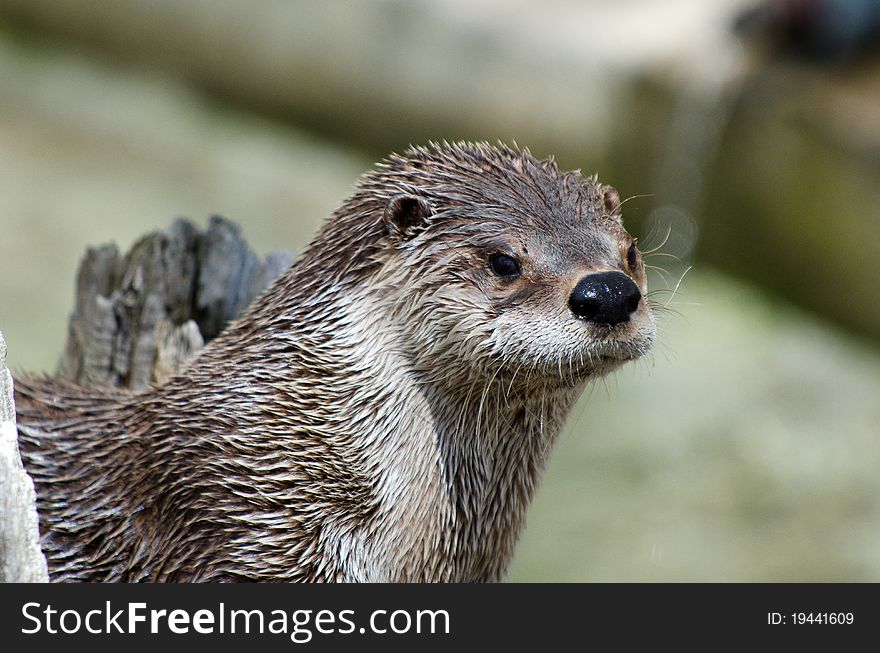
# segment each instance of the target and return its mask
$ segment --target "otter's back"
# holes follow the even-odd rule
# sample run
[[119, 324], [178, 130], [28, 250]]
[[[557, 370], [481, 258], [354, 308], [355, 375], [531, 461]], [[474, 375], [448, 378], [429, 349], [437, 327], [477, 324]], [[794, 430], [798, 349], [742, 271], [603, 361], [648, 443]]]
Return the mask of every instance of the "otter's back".
[[107, 524], [107, 517], [119, 513], [121, 507], [113, 498], [97, 490], [96, 482], [101, 476], [113, 474], [115, 465], [110, 464], [127, 445], [125, 431], [118, 422], [133, 397], [131, 392], [113, 388], [85, 388], [69, 382], [40, 377], [15, 378], [14, 395], [19, 435], [19, 445], [23, 464], [35, 483], [42, 538], [41, 544], [50, 566], [52, 580], [92, 580], [80, 574], [100, 572], [99, 570], [67, 569], [61, 560], [66, 557], [82, 559], [83, 554], [90, 557], [89, 546], [90, 535], [100, 523]]

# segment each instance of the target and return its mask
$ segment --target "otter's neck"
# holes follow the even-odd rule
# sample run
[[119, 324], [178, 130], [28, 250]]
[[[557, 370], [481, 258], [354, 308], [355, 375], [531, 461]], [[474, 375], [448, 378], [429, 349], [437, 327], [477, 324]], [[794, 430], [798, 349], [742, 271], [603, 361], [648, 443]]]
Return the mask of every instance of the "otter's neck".
[[[481, 381], [438, 361], [418, 362], [403, 327], [390, 314], [388, 302], [365, 289], [349, 288], [331, 303], [304, 284], [296, 286], [293, 277], [263, 297], [244, 319], [210, 345], [189, 370], [162, 390], [180, 405], [198, 405], [201, 423], [214, 418], [206, 442], [222, 452], [222, 469], [212, 451], [177, 449], [175, 455], [203, 468], [209, 495], [218, 487], [233, 490], [234, 500], [212, 504], [222, 519], [247, 532], [236, 536], [249, 547], [224, 551], [236, 569], [251, 562], [254, 550], [267, 546], [260, 524], [275, 524], [272, 541], [261, 561], [263, 576], [354, 581], [494, 581], [505, 573], [546, 458], [581, 387], [553, 388], [523, 387], [509, 379]], [[170, 415], [160, 431], [176, 432], [180, 415]]]
[[369, 443], [361, 452], [363, 463], [375, 477], [379, 507], [370, 526], [364, 529], [357, 547], [362, 553], [362, 567], [354, 573], [360, 580], [423, 581], [498, 581], [506, 571], [546, 459], [570, 409], [582, 388], [522, 388], [505, 381], [483, 382], [447, 376], [444, 381], [417, 370], [401, 347], [392, 325], [385, 325], [377, 342], [371, 343], [369, 359], [364, 362], [362, 387], [388, 390], [371, 405], [351, 402], [365, 412], [352, 423], [366, 424]]

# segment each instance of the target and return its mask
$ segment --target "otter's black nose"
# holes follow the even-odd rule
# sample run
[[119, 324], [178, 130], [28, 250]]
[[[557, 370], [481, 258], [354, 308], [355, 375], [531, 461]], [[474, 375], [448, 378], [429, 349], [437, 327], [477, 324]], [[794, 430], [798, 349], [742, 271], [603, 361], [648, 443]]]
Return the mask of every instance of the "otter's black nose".
[[620, 272], [604, 272], [585, 276], [577, 285], [569, 297], [569, 305], [576, 317], [592, 322], [611, 326], [628, 321], [631, 314], [637, 310], [641, 297], [641, 292], [634, 282], [626, 275]]

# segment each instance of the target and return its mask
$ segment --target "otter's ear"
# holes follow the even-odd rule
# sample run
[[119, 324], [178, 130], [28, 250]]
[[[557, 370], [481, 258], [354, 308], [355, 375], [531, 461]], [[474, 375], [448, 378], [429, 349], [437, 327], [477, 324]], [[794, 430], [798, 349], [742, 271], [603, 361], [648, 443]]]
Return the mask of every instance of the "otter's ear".
[[605, 184], [602, 189], [603, 212], [605, 216], [613, 219], [618, 222], [622, 222], [621, 209], [621, 204], [618, 191], [614, 188]]
[[434, 212], [428, 201], [419, 196], [408, 194], [398, 194], [389, 199], [384, 210], [383, 219], [387, 232], [392, 238], [403, 239], [410, 237], [421, 227]]

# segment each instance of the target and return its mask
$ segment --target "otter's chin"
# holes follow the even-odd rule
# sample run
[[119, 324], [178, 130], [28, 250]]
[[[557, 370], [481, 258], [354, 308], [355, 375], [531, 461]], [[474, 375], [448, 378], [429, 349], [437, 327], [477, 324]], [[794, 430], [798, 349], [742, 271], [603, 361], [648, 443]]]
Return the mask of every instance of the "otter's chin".
[[588, 381], [598, 379], [608, 375], [615, 371], [633, 358], [621, 358], [616, 356], [604, 355], [594, 356], [590, 364], [577, 370], [573, 370], [573, 376], [580, 377], [581, 381]]
[[604, 377], [616, 370], [633, 358], [623, 358], [619, 356], [601, 355], [594, 353], [589, 353], [585, 350], [581, 354], [562, 361], [547, 361], [546, 365], [534, 367], [530, 370], [529, 378], [537, 381], [545, 388], [555, 386], [562, 388], [573, 388]]
[[615, 371], [626, 363], [636, 360], [645, 354], [651, 349], [654, 340], [653, 331], [646, 332], [637, 332], [626, 337], [614, 337], [610, 334], [604, 338], [592, 338], [583, 349], [580, 354], [573, 357], [574, 362], [569, 373], [563, 370], [562, 379], [577, 378], [586, 381], [603, 377]]
[[611, 364], [619, 366], [628, 361], [634, 360], [640, 357], [650, 349], [650, 343], [646, 343], [640, 340], [612, 340], [604, 342], [594, 343], [586, 354], [588, 358], [599, 362], [599, 365], [606, 365]]
[[652, 349], [656, 335], [656, 326], [652, 315], [645, 314], [636, 319], [621, 325], [611, 327], [600, 325], [591, 325], [590, 332], [585, 342], [583, 355], [589, 359], [593, 359], [617, 367], [626, 362], [639, 358]]
[[511, 360], [505, 359], [497, 361], [500, 365], [486, 373], [491, 379], [508, 383], [517, 378], [522, 383], [534, 382], [544, 388], [555, 386], [562, 388], [571, 388], [606, 376], [631, 361], [638, 359], [650, 350], [654, 341], [655, 329], [633, 324], [623, 328], [607, 328], [601, 327], [582, 332], [583, 338], [580, 342], [568, 340], [563, 346], [547, 350], [537, 359], [532, 358]]

